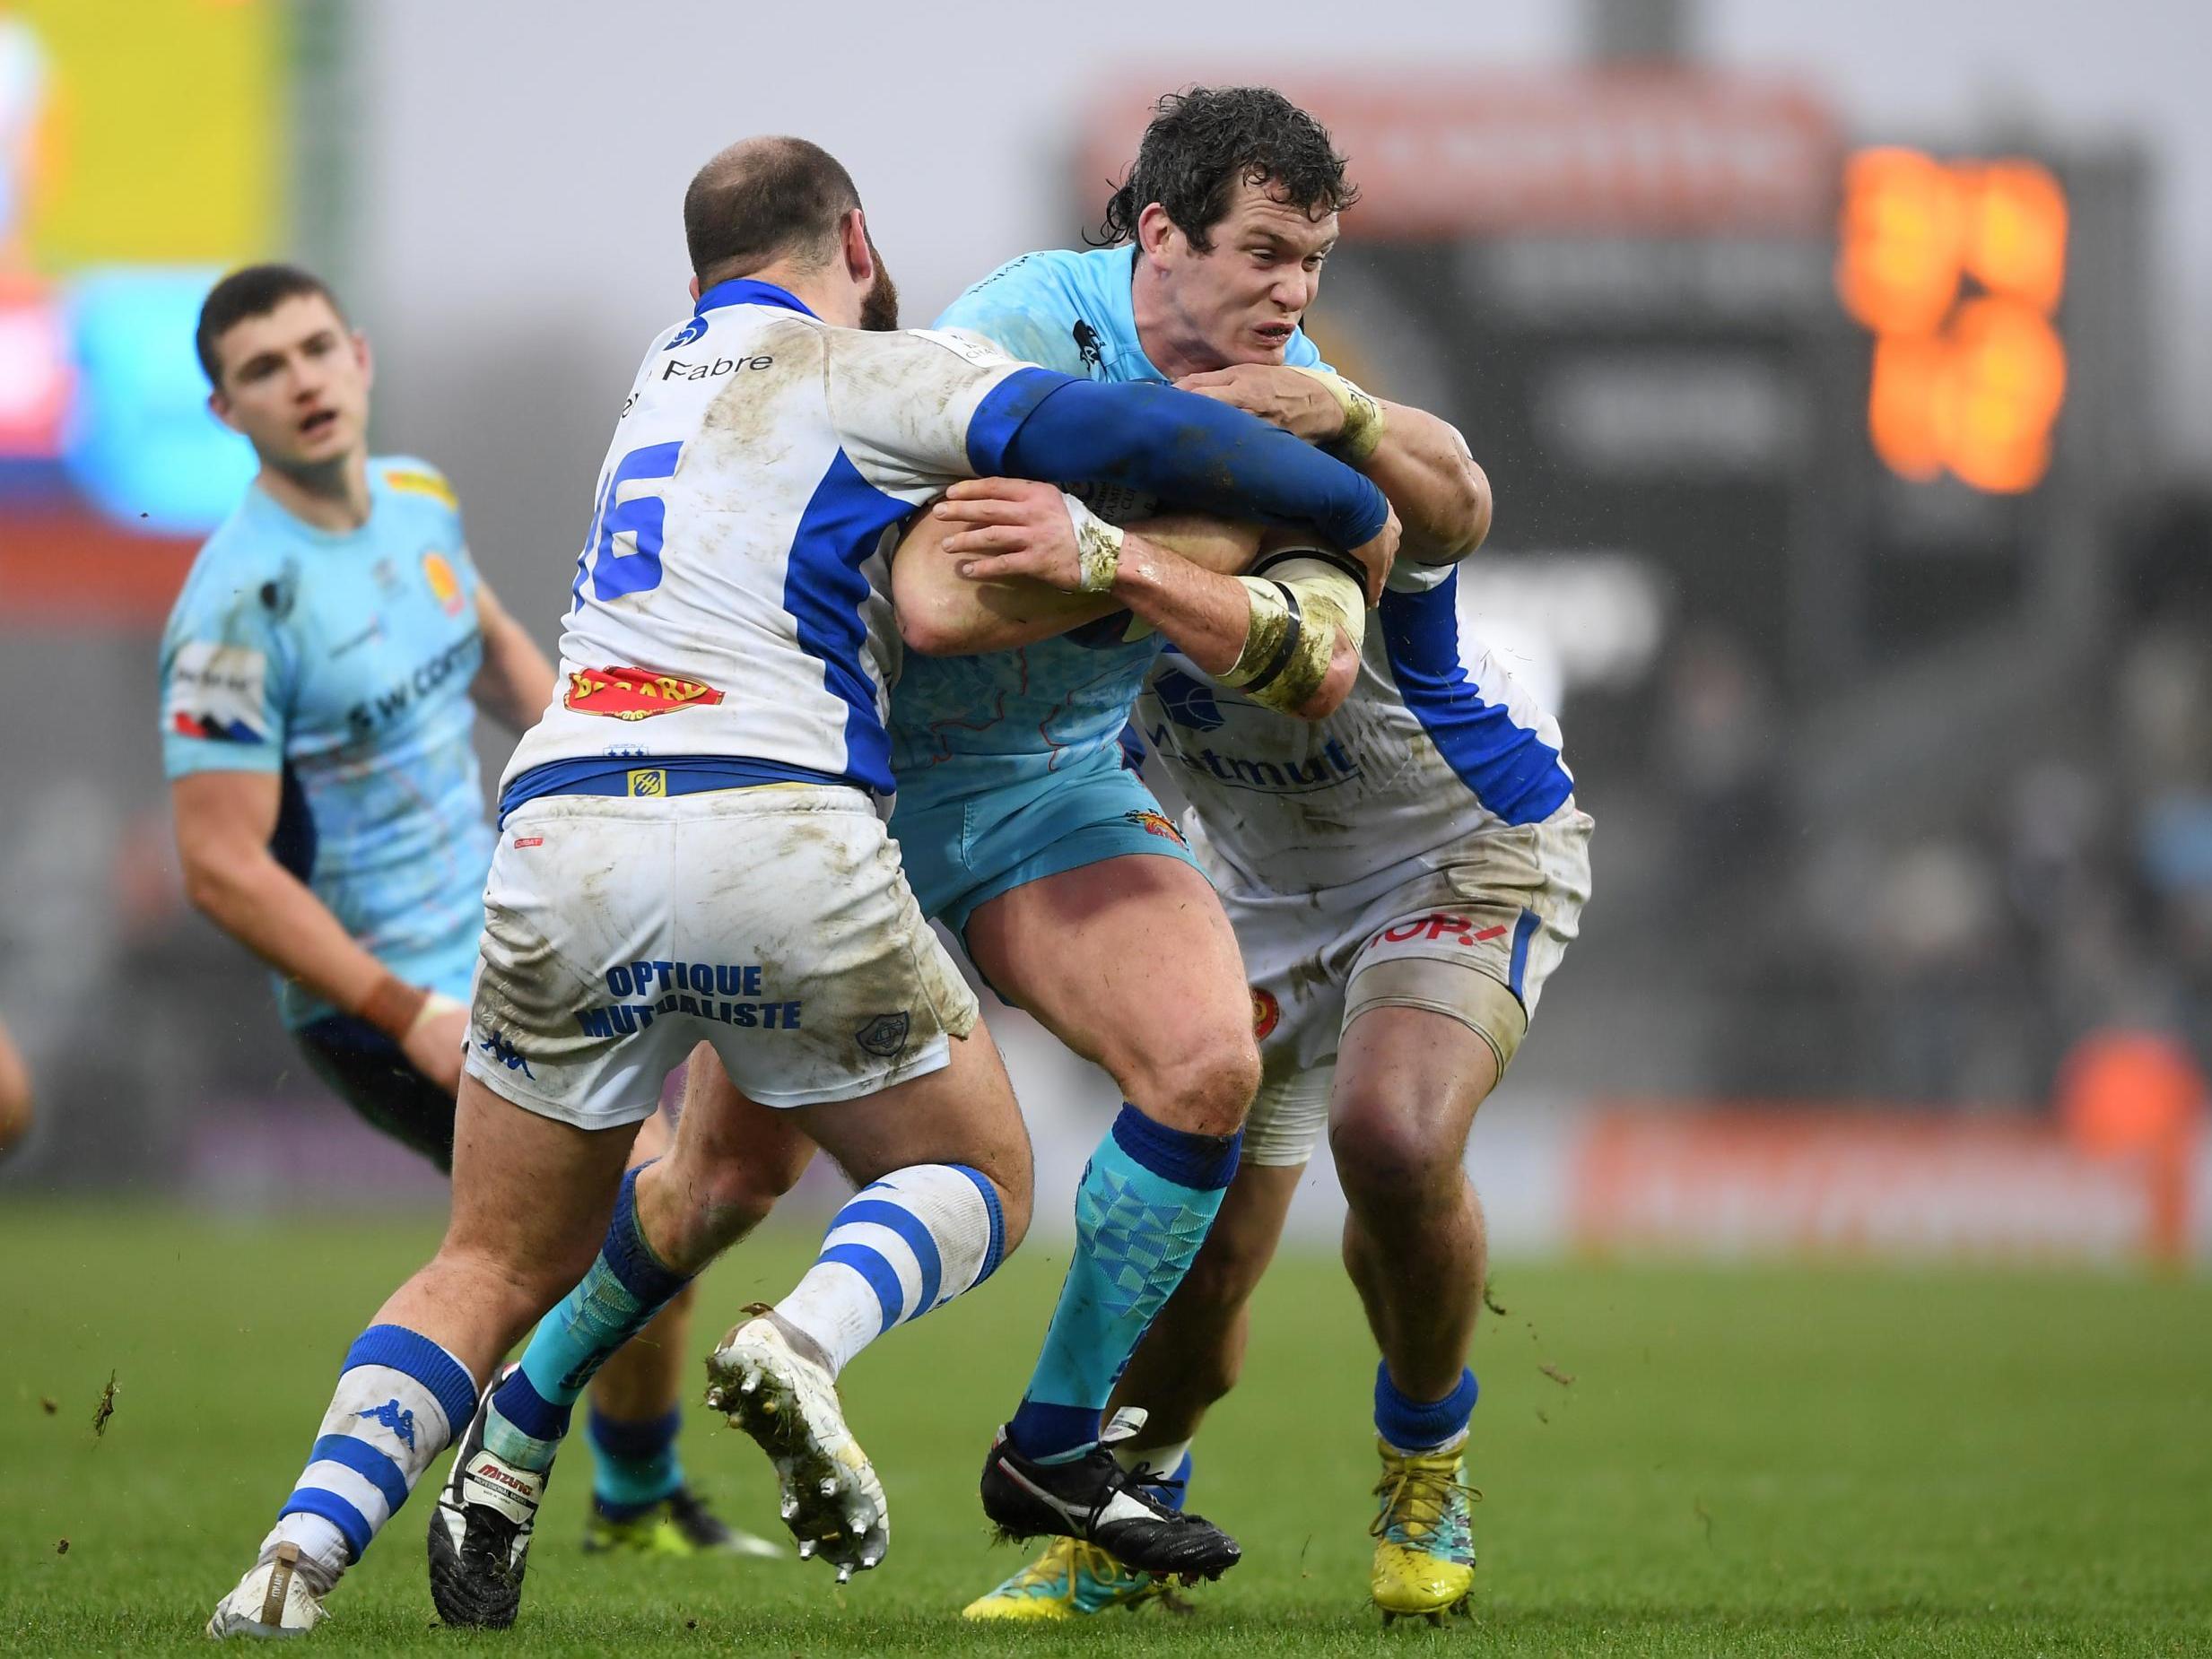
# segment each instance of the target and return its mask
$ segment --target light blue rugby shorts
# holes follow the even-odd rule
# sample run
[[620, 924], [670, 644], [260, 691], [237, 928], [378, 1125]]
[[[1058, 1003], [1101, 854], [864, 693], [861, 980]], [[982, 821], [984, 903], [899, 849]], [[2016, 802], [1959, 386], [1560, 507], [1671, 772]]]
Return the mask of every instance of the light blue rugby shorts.
[[[1171, 856], [1199, 869], [1180, 833], [1137, 774], [1127, 766], [1119, 742], [1110, 739], [1078, 760], [1036, 776], [1007, 777], [1013, 769], [986, 756], [964, 756], [931, 769], [927, 787], [901, 788], [891, 821], [908, 881], [924, 914], [964, 938], [969, 919], [979, 906], [1017, 886], [1128, 854]], [[1030, 757], [1006, 757], [1017, 766]]]

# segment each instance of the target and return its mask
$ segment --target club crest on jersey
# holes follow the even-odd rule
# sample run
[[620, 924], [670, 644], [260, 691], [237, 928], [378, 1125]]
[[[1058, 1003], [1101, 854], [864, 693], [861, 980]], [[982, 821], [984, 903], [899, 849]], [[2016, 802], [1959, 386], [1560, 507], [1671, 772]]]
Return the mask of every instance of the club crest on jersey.
[[1154, 809], [1134, 809], [1123, 813], [1125, 821], [1152, 835], [1171, 840], [1179, 845], [1188, 845], [1182, 833], [1166, 815]]
[[424, 577], [435, 599], [448, 616], [458, 616], [465, 607], [466, 600], [459, 579], [451, 563], [440, 552], [427, 550], [422, 556], [422, 566]]
[[1255, 1039], [1263, 1040], [1271, 1034], [1279, 1023], [1281, 1015], [1279, 1002], [1271, 992], [1257, 987], [1250, 987]]
[[707, 332], [708, 321], [703, 316], [694, 316], [669, 342], [663, 351], [671, 351], [688, 345], [701, 337]]
[[895, 1059], [906, 1047], [910, 1027], [910, 1014], [902, 1012], [878, 1014], [870, 1020], [855, 1033], [855, 1040], [865, 1052], [887, 1059]]
[[572, 670], [563, 700], [565, 707], [577, 712], [636, 721], [682, 708], [711, 706], [723, 702], [724, 692], [703, 682], [630, 667]]

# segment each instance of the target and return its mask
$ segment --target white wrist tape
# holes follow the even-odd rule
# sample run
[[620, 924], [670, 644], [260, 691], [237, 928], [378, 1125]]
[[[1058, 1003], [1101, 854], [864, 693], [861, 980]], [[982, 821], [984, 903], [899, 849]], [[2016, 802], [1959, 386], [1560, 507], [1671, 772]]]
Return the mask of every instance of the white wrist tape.
[[1344, 413], [1344, 425], [1338, 438], [1326, 447], [1344, 461], [1355, 465], [1363, 464], [1373, 456], [1385, 431], [1386, 414], [1380, 402], [1347, 378], [1328, 370], [1309, 366], [1295, 366], [1327, 389]]
[[1239, 578], [1250, 597], [1250, 616], [1246, 639], [1237, 662], [1220, 678], [1223, 684], [1241, 689], [1253, 700], [1280, 712], [1294, 714], [1306, 706], [1326, 681], [1340, 629], [1356, 649], [1363, 638], [1365, 608], [1361, 586], [1327, 555], [1293, 550], [1275, 557], [1264, 567], [1265, 574]]
[[1124, 542], [1123, 530], [1100, 517], [1074, 495], [1062, 495], [1071, 520], [1080, 560], [1079, 592], [1091, 595], [1104, 595], [1112, 592]]

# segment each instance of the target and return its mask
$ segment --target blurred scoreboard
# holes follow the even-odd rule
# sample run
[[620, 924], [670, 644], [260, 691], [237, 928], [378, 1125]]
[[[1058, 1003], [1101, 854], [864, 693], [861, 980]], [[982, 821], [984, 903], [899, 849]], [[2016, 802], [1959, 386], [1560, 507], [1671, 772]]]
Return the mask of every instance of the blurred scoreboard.
[[[2051, 498], [2077, 482], [2067, 465], [2068, 319], [2073, 302], [2068, 182], [2063, 160], [2000, 147], [1972, 156], [1852, 147], [1836, 114], [1801, 82], [1686, 68], [1285, 84], [1284, 91], [1328, 123], [1360, 189], [1309, 327], [1326, 355], [1354, 378], [1455, 421], [1490, 473], [1498, 502], [1492, 552], [1469, 575], [1521, 567], [1512, 591], [1564, 586], [1574, 603], [1548, 607], [1554, 650], [1575, 694], [1616, 697], [1624, 715], [1646, 699], [1657, 632], [1723, 634], [1782, 695], [1807, 700], [2006, 616], [2030, 595]], [[1155, 88], [1131, 87], [1102, 105], [1080, 166], [1089, 221], [1130, 160]], [[1585, 627], [1646, 649], [1591, 651], [1576, 637]], [[1662, 623], [1623, 629], [1620, 617], [1657, 607]]]
[[286, 94], [288, 7], [279, 0], [11, 0], [0, 5], [0, 534], [25, 543], [39, 525], [82, 523], [89, 534], [189, 535], [209, 529], [234, 503], [253, 466], [249, 450], [209, 415], [190, 338], [202, 297], [222, 268], [266, 255], [280, 243], [291, 117]]

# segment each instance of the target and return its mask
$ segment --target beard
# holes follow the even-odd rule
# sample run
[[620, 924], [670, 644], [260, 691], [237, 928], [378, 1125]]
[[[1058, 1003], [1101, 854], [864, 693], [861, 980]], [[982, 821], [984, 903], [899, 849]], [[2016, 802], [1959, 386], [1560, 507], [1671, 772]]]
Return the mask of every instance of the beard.
[[869, 246], [875, 258], [875, 274], [874, 283], [862, 303], [859, 323], [860, 329], [874, 332], [893, 332], [899, 328], [899, 293], [879, 253], [875, 251], [871, 237]]

